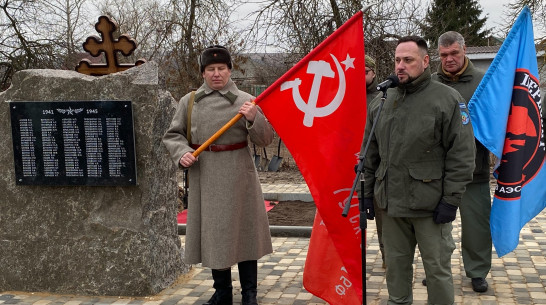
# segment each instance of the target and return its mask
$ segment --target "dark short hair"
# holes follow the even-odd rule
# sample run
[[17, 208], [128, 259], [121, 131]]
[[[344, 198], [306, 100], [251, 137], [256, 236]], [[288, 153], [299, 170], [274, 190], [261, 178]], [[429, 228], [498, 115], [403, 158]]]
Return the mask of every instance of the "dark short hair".
[[419, 36], [412, 35], [410, 36], [406, 36], [402, 37], [398, 40], [397, 45], [398, 45], [405, 42], [412, 42], [416, 43], [419, 49], [423, 51], [424, 54], [428, 54], [428, 47], [427, 43], [423, 38]]
[[208, 46], [201, 54], [199, 58], [199, 64], [201, 73], [204, 71], [206, 66], [211, 64], [218, 63], [225, 63], [229, 69], [232, 69], [232, 65], [231, 58], [230, 54], [226, 47], [219, 45], [215, 45], [211, 46]]

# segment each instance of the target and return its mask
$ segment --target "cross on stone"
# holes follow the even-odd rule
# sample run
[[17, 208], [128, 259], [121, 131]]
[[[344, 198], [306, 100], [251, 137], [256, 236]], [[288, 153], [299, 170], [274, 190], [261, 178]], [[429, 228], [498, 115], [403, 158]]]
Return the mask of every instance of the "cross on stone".
[[105, 75], [126, 70], [132, 67], [137, 66], [146, 62], [144, 59], [137, 60], [135, 64], [122, 64], [118, 62], [116, 52], [120, 52], [125, 56], [131, 55], [137, 46], [135, 40], [126, 34], [121, 35], [118, 40], [114, 39], [113, 34], [118, 28], [117, 24], [107, 16], [100, 16], [98, 21], [95, 25], [95, 29], [101, 34], [102, 40], [98, 37], [94, 35], [87, 38], [83, 45], [84, 50], [88, 52], [93, 56], [99, 56], [103, 51], [106, 59], [106, 64], [92, 64], [89, 59], [82, 59], [76, 67], [76, 71], [85, 74], [97, 76]]

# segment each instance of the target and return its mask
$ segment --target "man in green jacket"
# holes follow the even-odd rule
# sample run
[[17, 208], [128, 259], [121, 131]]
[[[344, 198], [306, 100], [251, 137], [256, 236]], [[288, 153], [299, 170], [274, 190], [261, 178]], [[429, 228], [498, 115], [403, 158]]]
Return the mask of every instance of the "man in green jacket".
[[412, 290], [413, 264], [416, 244], [419, 247], [428, 281], [428, 304], [454, 304], [454, 291], [450, 259], [455, 246], [452, 236], [452, 224], [466, 186], [472, 179], [475, 149], [468, 111], [463, 99], [457, 91], [431, 79], [427, 44], [422, 37], [408, 36], [399, 39], [395, 53], [395, 72], [401, 83], [397, 88], [389, 89], [374, 132], [370, 134], [373, 120], [381, 104], [379, 96], [373, 101], [367, 115], [367, 121], [363, 145], [371, 138], [364, 166], [364, 189], [361, 195], [364, 206], [369, 214], [374, 215], [373, 199], [383, 214], [383, 236], [387, 268], [386, 275], [389, 298], [388, 304], [413, 304]]
[[[461, 227], [462, 232], [461, 247], [466, 276], [471, 278], [472, 287], [475, 292], [486, 292], [489, 285], [485, 279], [491, 268], [492, 250], [492, 242], [490, 228], [491, 201], [489, 179], [490, 174], [489, 159], [489, 152], [480, 142], [476, 140], [475, 168], [472, 182], [468, 184], [460, 205]], [[441, 64], [433, 78], [457, 90], [465, 100], [465, 105], [468, 103], [482, 79], [485, 72], [476, 69], [466, 55], [466, 48], [463, 36], [459, 32], [450, 31], [441, 35], [438, 40], [438, 48]]]

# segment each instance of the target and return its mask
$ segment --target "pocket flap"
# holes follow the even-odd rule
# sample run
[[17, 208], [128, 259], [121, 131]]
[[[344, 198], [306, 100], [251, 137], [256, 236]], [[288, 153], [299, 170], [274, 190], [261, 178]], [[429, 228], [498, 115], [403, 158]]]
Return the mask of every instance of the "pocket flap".
[[426, 166], [428, 167], [409, 168], [409, 173], [411, 177], [417, 180], [420, 180], [424, 182], [429, 182], [433, 180], [437, 180], [442, 178], [442, 173], [443, 175], [441, 168], [438, 166]]
[[375, 176], [376, 180], [380, 181], [383, 180], [386, 172], [386, 168], [385, 166], [381, 166], [381, 163], [379, 167], [376, 171], [375, 174]]

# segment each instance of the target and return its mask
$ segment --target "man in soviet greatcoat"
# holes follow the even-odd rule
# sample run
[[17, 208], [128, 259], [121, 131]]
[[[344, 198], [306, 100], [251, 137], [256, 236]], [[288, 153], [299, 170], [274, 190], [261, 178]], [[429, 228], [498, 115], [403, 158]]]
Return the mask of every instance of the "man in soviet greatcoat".
[[[223, 46], [213, 46], [205, 49], [199, 59], [200, 67], [204, 82], [192, 99], [192, 94], [188, 94], [181, 99], [171, 124], [163, 138], [163, 142], [171, 154], [173, 162], [183, 168], [189, 168], [189, 195], [186, 237], [185, 262], [191, 264], [201, 264], [212, 269], [215, 292], [211, 299], [205, 304], [232, 304], [231, 265], [238, 264], [242, 293], [243, 304], [257, 304], [257, 260], [263, 256], [272, 253], [272, 246], [267, 215], [265, 209], [264, 200], [258, 177], [248, 145], [247, 139], [259, 146], [266, 146], [273, 141], [273, 129], [257, 106], [250, 102], [253, 98], [250, 94], [240, 91], [230, 78], [232, 66], [230, 52]], [[196, 158], [192, 153], [238, 113], [244, 116]], [[188, 118], [192, 124], [188, 129]]]

